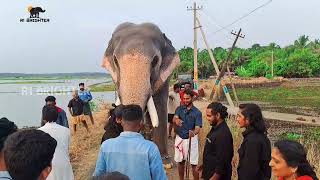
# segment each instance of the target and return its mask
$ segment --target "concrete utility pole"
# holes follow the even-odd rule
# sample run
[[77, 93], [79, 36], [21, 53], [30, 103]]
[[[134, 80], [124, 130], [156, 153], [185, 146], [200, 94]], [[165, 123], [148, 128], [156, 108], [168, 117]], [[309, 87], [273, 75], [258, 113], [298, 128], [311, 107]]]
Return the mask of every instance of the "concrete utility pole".
[[[220, 84], [221, 80], [225, 73], [227, 69], [228, 65], [228, 64], [231, 60], [231, 58], [232, 52], [235, 47], [235, 45], [239, 37], [242, 38], [246, 37], [245, 36], [241, 34], [241, 27], [239, 31], [238, 32], [238, 33], [231, 32], [232, 35], [236, 35], [236, 37], [230, 50], [228, 54], [228, 56], [225, 62], [224, 63], [220, 73], [219, 74], [216, 80], [215, 86], [216, 84], [216, 91], [212, 97], [212, 93], [210, 96], [210, 99], [214, 99], [212, 100], [217, 101], [218, 97], [218, 96], [217, 92], [220, 86]], [[229, 103], [231, 107], [234, 107], [234, 105], [231, 99], [228, 88], [224, 85], [223, 86], [223, 90]]]
[[273, 64], [274, 60], [274, 52], [272, 49], [272, 53], [271, 64], [271, 74], [273, 78], [274, 76]]
[[194, 39], [193, 43], [194, 47], [194, 79], [194, 90], [197, 91], [198, 89], [198, 68], [197, 63], [198, 61], [197, 56], [198, 52], [197, 43], [197, 28], [200, 28], [198, 27], [197, 26], [197, 10], [201, 10], [203, 8], [198, 6], [196, 6], [196, 2], [195, 1], [192, 8], [187, 7], [187, 10], [193, 10], [194, 20]]
[[210, 57], [211, 61], [213, 64], [215, 70], [217, 74], [217, 76], [220, 72], [219, 68], [218, 67], [217, 63], [214, 57], [210, 47], [208, 43], [204, 32], [201, 25], [199, 18], [197, 18], [197, 21], [200, 29], [201, 35], [202, 33], [203, 40], [205, 44]]

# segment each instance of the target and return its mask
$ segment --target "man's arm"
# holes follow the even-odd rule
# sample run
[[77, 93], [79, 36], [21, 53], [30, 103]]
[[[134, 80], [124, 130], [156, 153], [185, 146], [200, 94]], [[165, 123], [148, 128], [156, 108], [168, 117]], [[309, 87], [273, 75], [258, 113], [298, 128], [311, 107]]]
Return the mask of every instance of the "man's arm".
[[104, 146], [101, 146], [99, 154], [97, 159], [96, 164], [95, 170], [93, 176], [98, 176], [102, 175], [106, 173], [106, 165], [104, 157], [104, 152], [103, 154], [102, 147]]
[[211, 180], [219, 180], [221, 176], [219, 174], [215, 173], [214, 174], [210, 179]]
[[73, 116], [73, 113], [71, 107], [68, 107], [69, 113], [70, 111], [71, 116]]
[[189, 130], [189, 137], [193, 137], [198, 134], [199, 134], [201, 128], [199, 126], [195, 126], [195, 129], [193, 130]]
[[88, 89], [87, 93], [88, 97], [88, 101], [87, 99], [88, 102], [92, 100], [92, 96], [90, 91]]
[[179, 106], [176, 110], [175, 114], [173, 118], [173, 122], [178, 126], [181, 127], [183, 122], [180, 118], [179, 116], [181, 111], [181, 109]]
[[179, 117], [180, 116], [174, 115], [173, 120], [174, 123], [179, 127], [181, 127], [183, 122]]
[[41, 123], [41, 126], [44, 126], [45, 122], [44, 119], [44, 115], [46, 106], [45, 105], [42, 109], [41, 121], [40, 125]]
[[68, 120], [66, 114], [64, 110], [61, 112], [61, 119], [64, 127], [65, 127], [69, 128]]
[[154, 148], [151, 148], [150, 152], [149, 150], [149, 157], [150, 169], [151, 179], [154, 180], [166, 180], [167, 178], [162, 162], [162, 161], [159, 150], [155, 144], [153, 144]]
[[190, 130], [189, 133], [189, 137], [192, 137], [198, 134], [199, 133], [202, 126], [202, 113], [200, 112], [196, 114], [195, 127], [195, 129], [194, 130]]
[[174, 98], [173, 92], [170, 91], [168, 96], [173, 102]]

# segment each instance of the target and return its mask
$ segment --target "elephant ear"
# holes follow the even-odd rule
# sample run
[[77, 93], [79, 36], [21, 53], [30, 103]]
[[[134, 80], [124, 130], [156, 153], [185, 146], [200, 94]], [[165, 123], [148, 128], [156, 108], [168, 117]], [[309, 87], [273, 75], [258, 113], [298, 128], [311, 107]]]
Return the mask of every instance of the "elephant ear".
[[106, 49], [102, 63], [102, 65], [101, 66], [108, 70], [112, 78], [115, 83], [117, 82], [117, 77], [115, 63], [114, 65], [113, 53], [114, 49], [113, 44], [113, 38], [111, 38], [111, 40], [109, 42], [107, 49]]
[[155, 89], [156, 91], [159, 90], [164, 83], [169, 77], [175, 68], [179, 65], [180, 61], [179, 55], [175, 49], [172, 45], [171, 41], [163, 34], [163, 37], [165, 41], [165, 43], [164, 47], [161, 52], [162, 54], [162, 63], [160, 67], [160, 75], [155, 85]]

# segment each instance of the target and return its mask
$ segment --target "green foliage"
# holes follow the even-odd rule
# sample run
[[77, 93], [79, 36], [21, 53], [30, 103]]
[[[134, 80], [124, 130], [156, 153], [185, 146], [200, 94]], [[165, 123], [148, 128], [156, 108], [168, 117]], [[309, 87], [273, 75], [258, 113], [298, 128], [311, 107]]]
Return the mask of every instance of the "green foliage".
[[273, 78], [272, 74], [267, 74], [264, 76], [268, 79], [272, 79]]
[[246, 69], [242, 66], [241, 66], [237, 68], [236, 71], [237, 74], [242, 77], [251, 77], [252, 76], [251, 72], [248, 72], [250, 71]]
[[312, 128], [301, 134], [293, 132], [286, 132], [280, 135], [280, 139], [286, 139], [290, 140], [299, 141], [303, 139], [306, 142], [318, 142], [320, 139], [320, 128]]
[[[258, 77], [263, 76], [269, 78], [271, 73], [272, 59], [272, 53], [273, 55], [273, 67], [275, 76], [292, 77], [320, 77], [320, 39], [315, 39], [314, 41], [310, 41], [308, 36], [303, 35], [293, 42], [293, 44], [283, 48], [273, 42], [266, 46], [263, 46], [259, 44], [255, 44], [250, 48], [246, 49], [235, 47], [231, 56], [230, 62], [229, 64], [230, 70], [236, 72], [237, 75], [243, 77]], [[179, 73], [193, 73], [193, 49], [189, 47], [183, 47], [179, 52], [181, 63], [179, 67], [174, 70], [174, 78]], [[215, 75], [215, 72], [207, 50], [200, 50], [198, 53], [198, 69], [200, 78], [207, 78], [211, 75]], [[219, 68], [221, 68], [223, 63], [227, 58], [229, 49], [225, 49], [221, 47], [218, 47], [212, 50], [214, 57], [218, 64]]]
[[99, 109], [98, 108], [95, 102], [94, 101], [90, 101], [89, 103], [91, 110], [91, 111], [95, 112]]
[[301, 106], [316, 108], [318, 109], [320, 102], [320, 86], [313, 87], [272, 87], [250, 88], [237, 88], [237, 92], [238, 98], [244, 101], [254, 101], [269, 102], [276, 105], [283, 106], [296, 106], [298, 103], [300, 107]]
[[285, 139], [297, 141], [301, 139], [303, 136], [300, 134], [292, 132], [287, 132], [289, 133], [284, 133], [281, 135], [280, 136], [281, 139]]

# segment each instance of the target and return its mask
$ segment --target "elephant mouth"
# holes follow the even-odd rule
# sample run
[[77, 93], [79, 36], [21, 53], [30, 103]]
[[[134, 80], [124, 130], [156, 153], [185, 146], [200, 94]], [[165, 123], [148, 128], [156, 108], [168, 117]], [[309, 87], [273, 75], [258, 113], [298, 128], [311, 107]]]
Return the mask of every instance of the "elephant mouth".
[[[145, 111], [148, 111], [149, 113], [150, 119], [153, 127], [158, 127], [159, 125], [159, 120], [157, 111], [154, 103], [153, 98], [151, 95], [147, 102], [147, 107]], [[120, 105], [121, 103], [119, 96], [117, 96], [117, 99], [115, 103], [116, 106]]]

